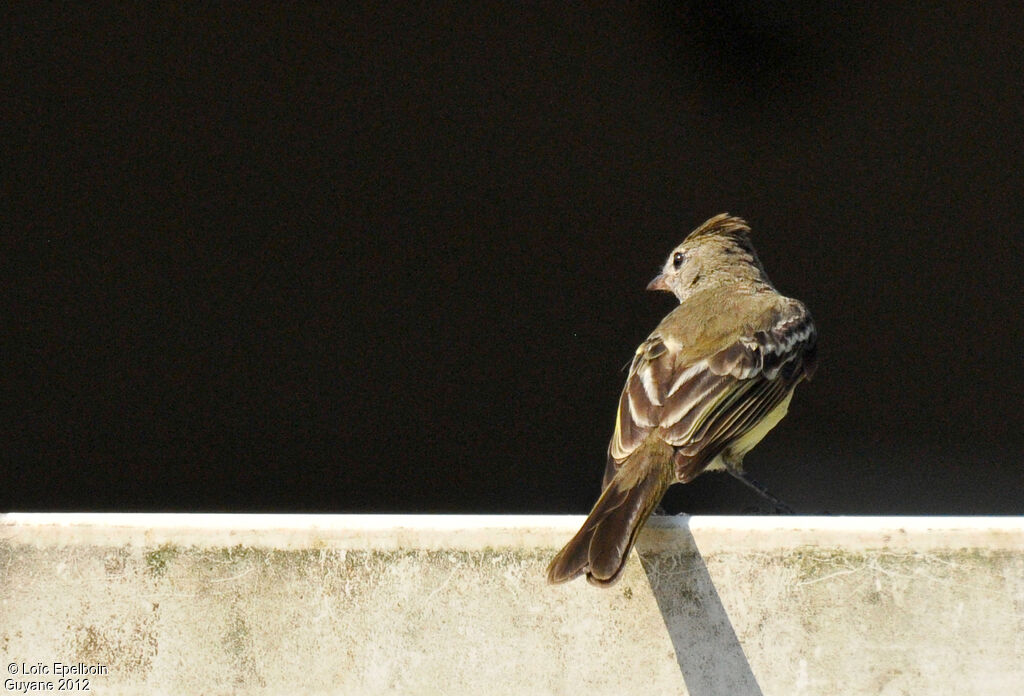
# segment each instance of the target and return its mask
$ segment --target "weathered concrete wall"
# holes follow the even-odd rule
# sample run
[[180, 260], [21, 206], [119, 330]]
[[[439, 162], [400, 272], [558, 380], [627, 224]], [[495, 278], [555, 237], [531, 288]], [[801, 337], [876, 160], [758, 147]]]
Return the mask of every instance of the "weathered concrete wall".
[[[577, 517], [118, 515], [11, 515], [0, 517], [0, 625], [1, 693], [28, 689], [27, 683], [61, 685], [56, 664], [84, 666], [91, 693], [258, 694], [692, 694], [696, 696], [778, 694], [1024, 694], [1024, 521], [1020, 518], [849, 518], [751, 517], [657, 518], [648, 526], [621, 583], [606, 591], [579, 581], [554, 588], [544, 583], [544, 565], [582, 520]], [[81, 690], [83, 675], [70, 674], [67, 684]]]

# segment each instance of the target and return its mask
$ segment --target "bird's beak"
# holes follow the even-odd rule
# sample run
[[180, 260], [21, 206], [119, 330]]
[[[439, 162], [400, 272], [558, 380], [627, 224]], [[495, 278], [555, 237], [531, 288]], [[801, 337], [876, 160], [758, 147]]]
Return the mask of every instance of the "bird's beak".
[[650, 281], [646, 288], [649, 291], [664, 291], [671, 292], [671, 290], [667, 284], [665, 274], [659, 274]]

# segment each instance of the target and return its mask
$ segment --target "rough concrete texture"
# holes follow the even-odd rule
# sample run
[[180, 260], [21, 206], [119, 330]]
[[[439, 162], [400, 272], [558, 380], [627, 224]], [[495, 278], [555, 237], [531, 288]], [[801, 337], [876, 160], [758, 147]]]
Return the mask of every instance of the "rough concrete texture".
[[745, 696], [762, 694], [1024, 694], [1024, 521], [1018, 518], [660, 518], [652, 521], [621, 581], [608, 591], [578, 581], [553, 588], [544, 582], [545, 564], [581, 521], [579, 517], [86, 515], [7, 515], [0, 519], [0, 648], [5, 692], [25, 691], [27, 682], [50, 682], [59, 689], [54, 663], [106, 668], [106, 674], [86, 675], [91, 693], [260, 694], [676, 694]]

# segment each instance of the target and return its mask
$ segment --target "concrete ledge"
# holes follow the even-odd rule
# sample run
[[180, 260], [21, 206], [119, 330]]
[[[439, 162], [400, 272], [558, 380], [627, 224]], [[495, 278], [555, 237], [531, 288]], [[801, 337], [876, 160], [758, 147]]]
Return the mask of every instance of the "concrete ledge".
[[26, 691], [30, 682], [59, 686], [61, 665], [76, 668], [64, 678], [95, 693], [580, 694], [938, 694], [1018, 694], [1024, 681], [1024, 518], [673, 517], [652, 519], [620, 584], [603, 591], [580, 581], [552, 588], [543, 581], [545, 564], [581, 523], [582, 517], [82, 514], [10, 514], [0, 517], [0, 656], [3, 660], [0, 693]]

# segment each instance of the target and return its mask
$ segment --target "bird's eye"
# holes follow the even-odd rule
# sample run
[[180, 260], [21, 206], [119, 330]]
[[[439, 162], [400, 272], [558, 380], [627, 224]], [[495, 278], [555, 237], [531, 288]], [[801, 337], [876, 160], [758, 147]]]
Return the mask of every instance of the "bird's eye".
[[678, 270], [682, 265], [685, 260], [685, 255], [681, 252], [676, 252], [673, 256], [672, 264], [674, 268]]

